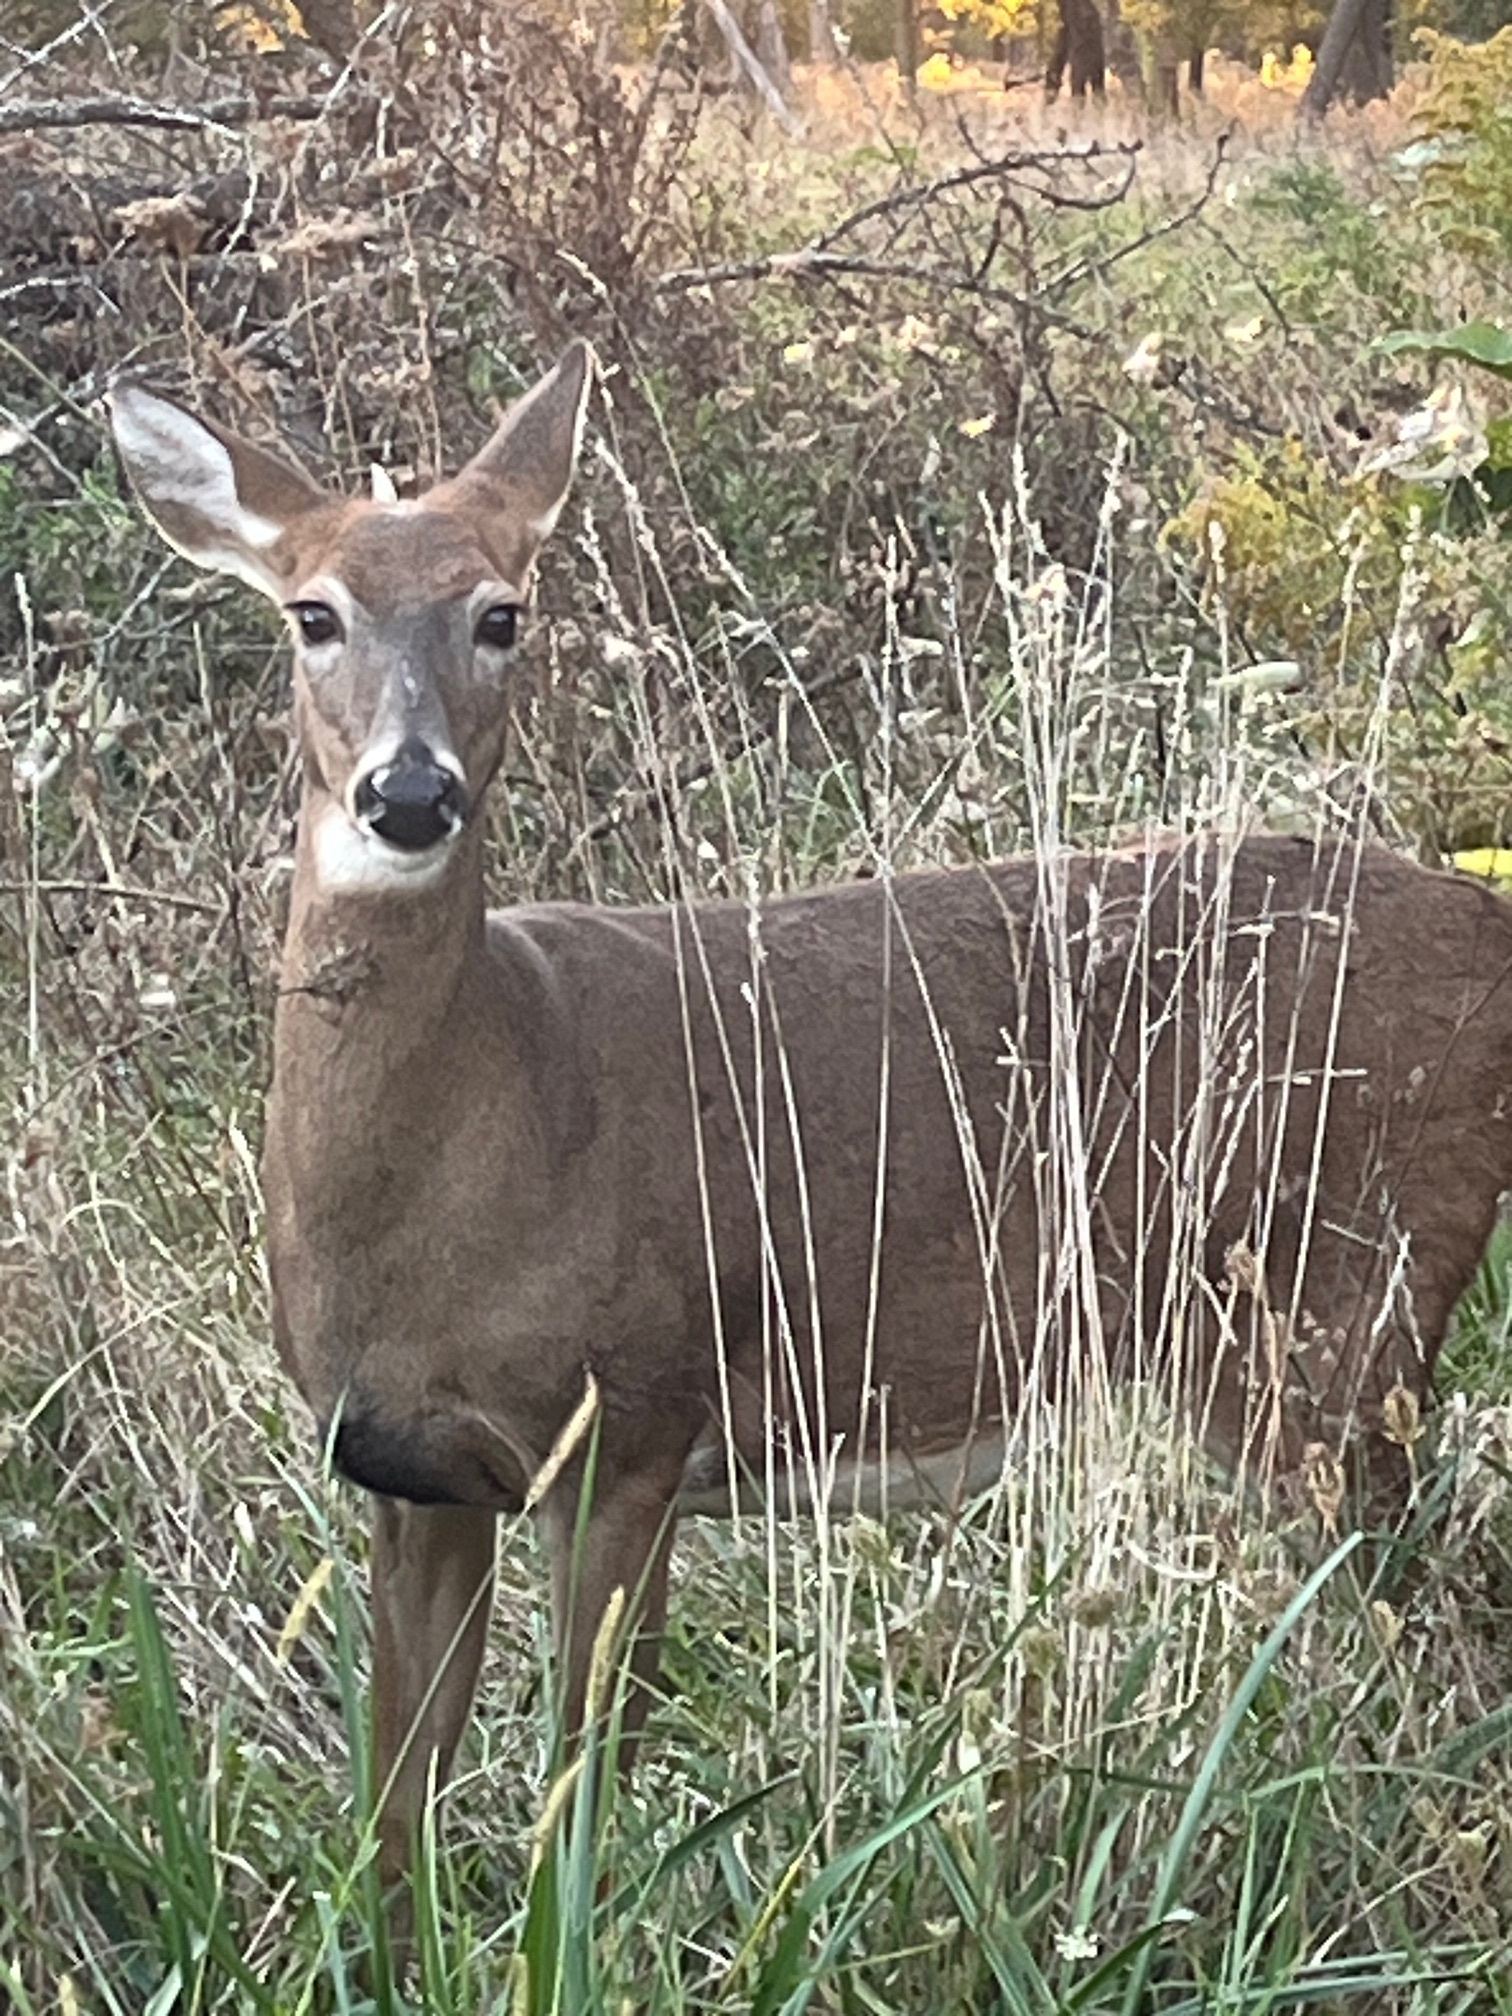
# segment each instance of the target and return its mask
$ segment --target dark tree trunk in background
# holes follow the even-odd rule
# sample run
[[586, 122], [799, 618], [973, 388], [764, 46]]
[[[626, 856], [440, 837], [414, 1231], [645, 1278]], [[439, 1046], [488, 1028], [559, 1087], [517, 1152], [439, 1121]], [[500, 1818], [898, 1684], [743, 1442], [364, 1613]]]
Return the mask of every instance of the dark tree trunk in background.
[[917, 75], [921, 61], [921, 41], [919, 17], [919, 0], [897, 0], [896, 31], [896, 59], [905, 89], [912, 96], [917, 86]]
[[1153, 59], [1153, 104], [1157, 116], [1174, 121], [1180, 117], [1180, 79], [1179, 60], [1167, 36], [1161, 36], [1158, 40]]
[[1394, 77], [1391, 41], [1391, 0], [1336, 0], [1319, 48], [1315, 70], [1300, 107], [1303, 119], [1320, 120], [1342, 88], [1359, 104], [1390, 91]]
[[1047, 97], [1055, 98], [1068, 69], [1070, 94], [1076, 98], [1084, 98], [1089, 91], [1100, 97], [1104, 95], [1106, 84], [1106, 57], [1102, 18], [1096, 0], [1060, 0], [1060, 25], [1046, 69], [1045, 86]]
[[1189, 58], [1189, 89], [1193, 94], [1200, 95], [1204, 92], [1205, 72], [1205, 49], [1199, 45], [1191, 50]]
[[351, 0], [309, 0], [309, 4], [300, 4], [299, 13], [308, 37], [335, 61], [345, 64], [358, 40], [359, 27]]
[[1362, 104], [1388, 96], [1395, 82], [1392, 39], [1392, 0], [1368, 0], [1358, 31], [1347, 54], [1341, 81], [1341, 89], [1355, 104]]
[[1142, 93], [1144, 86], [1137, 41], [1133, 31], [1122, 16], [1121, 0], [1104, 0], [1103, 17], [1107, 64], [1125, 90], [1132, 93]]

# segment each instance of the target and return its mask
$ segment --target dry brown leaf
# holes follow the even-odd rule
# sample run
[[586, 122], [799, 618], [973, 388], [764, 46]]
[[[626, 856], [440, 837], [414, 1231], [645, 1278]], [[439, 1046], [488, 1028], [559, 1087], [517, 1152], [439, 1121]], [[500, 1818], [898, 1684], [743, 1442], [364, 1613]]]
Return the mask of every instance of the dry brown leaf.
[[317, 259], [361, 242], [377, 234], [381, 228], [377, 219], [370, 214], [338, 209], [328, 217], [310, 218], [267, 248], [269, 257], [297, 257]]
[[186, 258], [201, 247], [210, 224], [188, 196], [181, 195], [142, 198], [116, 206], [114, 214], [131, 236], [151, 249], [169, 252], [180, 258]]

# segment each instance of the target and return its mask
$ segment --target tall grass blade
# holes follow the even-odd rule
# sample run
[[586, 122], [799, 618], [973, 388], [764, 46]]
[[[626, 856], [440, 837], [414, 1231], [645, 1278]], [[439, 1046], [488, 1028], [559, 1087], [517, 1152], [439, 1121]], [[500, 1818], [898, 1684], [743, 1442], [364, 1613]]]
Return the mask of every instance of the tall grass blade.
[[[1346, 1536], [1307, 1580], [1281, 1614], [1248, 1667], [1220, 1723], [1197, 1774], [1161, 1863], [1147, 1922], [1152, 1928], [1164, 1922], [1174, 1908], [1177, 1892], [1224, 1765], [1258, 1693], [1292, 1631], [1339, 1567], [1355, 1552], [1363, 1536], [1357, 1531]], [[1137, 1956], [1124, 2001], [1124, 2016], [1139, 2016], [1147, 1984], [1153, 1948], [1147, 1945]]]

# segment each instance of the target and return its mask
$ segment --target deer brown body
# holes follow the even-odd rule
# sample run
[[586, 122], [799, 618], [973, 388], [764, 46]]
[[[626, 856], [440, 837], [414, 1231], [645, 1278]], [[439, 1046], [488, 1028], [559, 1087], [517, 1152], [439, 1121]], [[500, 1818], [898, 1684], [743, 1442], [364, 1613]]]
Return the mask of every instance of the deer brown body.
[[1055, 1402], [1127, 1376], [1167, 1378], [1227, 1460], [1270, 1484], [1318, 1444], [1385, 1488], [1401, 1453], [1380, 1432], [1391, 1389], [1420, 1393], [1512, 1171], [1512, 907], [1480, 887], [1347, 842], [1224, 838], [874, 880], [769, 902], [612, 911], [563, 904], [486, 913], [480, 800], [502, 752], [509, 698], [504, 638], [570, 477], [588, 370], [571, 351], [463, 474], [414, 505], [333, 503], [295, 472], [140, 390], [117, 393], [117, 439], [147, 509], [190, 556], [240, 572], [293, 610], [305, 789], [278, 1006], [264, 1167], [278, 1346], [349, 1475], [374, 1491], [377, 1733], [387, 1868], [402, 1868], [433, 1760], [444, 1773], [465, 1721], [484, 1640], [497, 1513], [518, 1510], [590, 1383], [597, 1394], [592, 1505], [581, 1509], [582, 1449], [543, 1494], [570, 1716], [581, 1716], [592, 1639], [615, 1589], [641, 1594], [637, 1667], [650, 1670], [675, 1514], [772, 1492], [780, 1503], [959, 1495], [996, 1473], [1025, 1399]]

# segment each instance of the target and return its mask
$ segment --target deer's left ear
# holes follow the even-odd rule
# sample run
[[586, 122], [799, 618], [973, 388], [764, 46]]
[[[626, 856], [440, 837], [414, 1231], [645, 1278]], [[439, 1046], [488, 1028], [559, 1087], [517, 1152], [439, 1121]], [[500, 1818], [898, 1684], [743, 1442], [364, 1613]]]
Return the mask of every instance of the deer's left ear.
[[580, 339], [571, 344], [550, 372], [509, 409], [490, 441], [454, 478], [433, 490], [425, 501], [439, 508], [462, 511], [478, 519], [491, 547], [501, 555], [518, 555], [513, 568], [525, 569], [553, 528], [568, 494], [581, 442], [594, 363], [591, 346]]
[[296, 520], [331, 500], [308, 476], [290, 464], [142, 386], [122, 382], [111, 389], [109, 401], [114, 438], [133, 490], [168, 543], [198, 565], [233, 574], [280, 602], [288, 590], [274, 550]]

